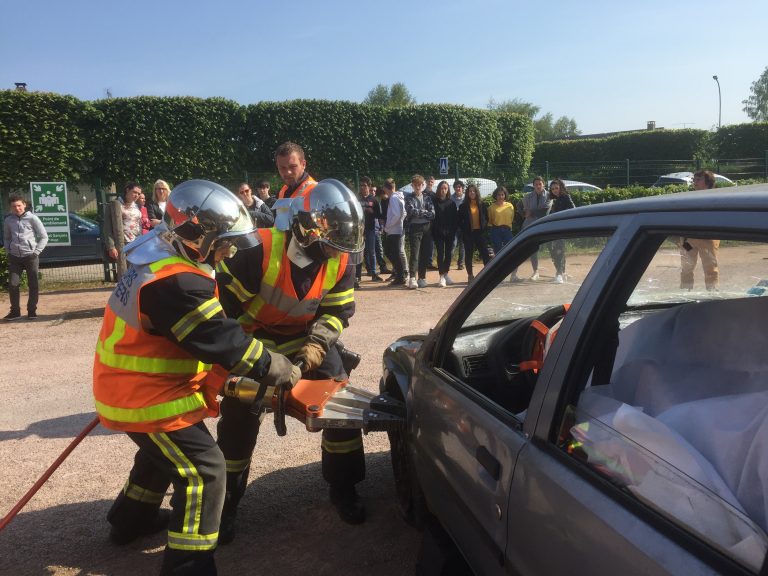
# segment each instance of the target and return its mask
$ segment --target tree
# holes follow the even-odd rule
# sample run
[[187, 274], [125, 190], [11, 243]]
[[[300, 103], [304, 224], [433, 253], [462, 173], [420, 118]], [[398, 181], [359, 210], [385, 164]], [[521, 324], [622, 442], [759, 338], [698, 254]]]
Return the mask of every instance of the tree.
[[492, 111], [502, 113], [516, 113], [526, 116], [534, 122], [535, 138], [536, 142], [562, 139], [580, 134], [581, 132], [578, 128], [575, 120], [566, 116], [559, 117], [556, 121], [551, 113], [547, 113], [538, 118], [534, 118], [540, 111], [540, 107], [528, 102], [517, 99], [497, 102], [491, 97], [487, 107]]
[[370, 105], [377, 105], [392, 108], [407, 106], [416, 104], [415, 100], [403, 83], [396, 83], [389, 87], [383, 84], [379, 84], [369, 92], [363, 103]]
[[752, 93], [746, 100], [742, 101], [744, 105], [743, 111], [755, 122], [764, 122], [768, 121], [768, 68], [767, 66], [757, 81], [753, 82], [750, 89]]

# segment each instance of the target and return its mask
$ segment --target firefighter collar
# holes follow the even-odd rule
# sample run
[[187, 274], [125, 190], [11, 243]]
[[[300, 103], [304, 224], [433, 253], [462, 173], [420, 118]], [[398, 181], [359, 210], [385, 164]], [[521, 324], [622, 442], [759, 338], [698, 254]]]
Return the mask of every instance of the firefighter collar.
[[298, 244], [292, 236], [287, 251], [287, 255], [290, 261], [300, 268], [305, 268], [314, 262], [306, 253], [304, 249]]

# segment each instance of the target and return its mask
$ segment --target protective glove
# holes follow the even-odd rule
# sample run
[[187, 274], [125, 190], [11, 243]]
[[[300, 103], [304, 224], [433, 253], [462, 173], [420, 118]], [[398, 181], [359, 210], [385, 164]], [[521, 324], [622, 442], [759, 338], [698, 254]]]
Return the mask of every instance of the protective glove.
[[270, 367], [266, 375], [258, 379], [262, 383], [268, 386], [283, 386], [287, 389], [291, 389], [298, 381], [301, 377], [301, 369], [293, 364], [288, 358], [281, 354], [274, 352], [270, 352], [271, 360]]
[[301, 360], [304, 364], [303, 368], [305, 372], [310, 372], [320, 367], [324, 360], [326, 353], [325, 348], [319, 343], [312, 341], [307, 341], [299, 351], [296, 356], [297, 361]]

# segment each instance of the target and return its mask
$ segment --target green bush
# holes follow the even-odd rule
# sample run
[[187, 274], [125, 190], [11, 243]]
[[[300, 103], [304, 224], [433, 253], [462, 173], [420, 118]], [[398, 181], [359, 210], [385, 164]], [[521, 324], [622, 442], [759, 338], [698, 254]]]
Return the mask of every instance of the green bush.
[[94, 149], [94, 173], [108, 182], [116, 182], [119, 186], [131, 180], [151, 185], [159, 177], [172, 183], [194, 178], [226, 179], [241, 162], [244, 155], [243, 144], [244, 109], [235, 102], [220, 98], [203, 99], [188, 97], [143, 97], [98, 100], [94, 105], [101, 115], [99, 127], [91, 143]]
[[14, 188], [26, 188], [30, 181], [76, 181], [89, 170], [92, 151], [89, 136], [98, 117], [92, 105], [69, 96], [40, 92], [23, 92], [15, 90], [1, 90], [0, 95], [0, 182]]
[[696, 158], [711, 157], [711, 145], [709, 132], [702, 130], [685, 129], [687, 130], [663, 130], [641, 131], [600, 138], [542, 142], [536, 145], [533, 157], [534, 164], [546, 161], [555, 162], [595, 162], [607, 160], [686, 160]]
[[716, 157], [729, 159], [736, 158], [757, 158], [764, 159], [768, 146], [768, 123], [750, 123], [725, 126], [718, 129], [713, 138], [713, 145], [716, 152]]

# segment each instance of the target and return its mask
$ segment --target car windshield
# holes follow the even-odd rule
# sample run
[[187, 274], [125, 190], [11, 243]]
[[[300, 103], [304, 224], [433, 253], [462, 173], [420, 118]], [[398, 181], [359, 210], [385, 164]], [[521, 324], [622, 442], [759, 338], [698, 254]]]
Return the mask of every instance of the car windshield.
[[[535, 280], [531, 282], [531, 264], [527, 261], [514, 270], [491, 290], [484, 299], [469, 315], [463, 325], [464, 328], [507, 323], [513, 319], [538, 316], [551, 308], [570, 303], [608, 241], [608, 236], [565, 238], [542, 243], [536, 254], [539, 264]], [[553, 265], [555, 261], [560, 262], [561, 254], [567, 254], [567, 273], [559, 274]]]

